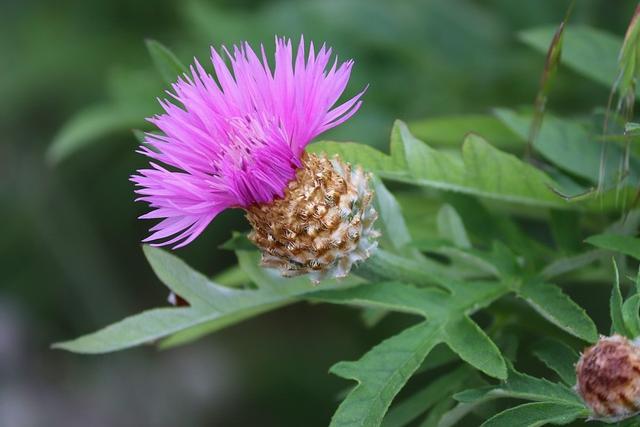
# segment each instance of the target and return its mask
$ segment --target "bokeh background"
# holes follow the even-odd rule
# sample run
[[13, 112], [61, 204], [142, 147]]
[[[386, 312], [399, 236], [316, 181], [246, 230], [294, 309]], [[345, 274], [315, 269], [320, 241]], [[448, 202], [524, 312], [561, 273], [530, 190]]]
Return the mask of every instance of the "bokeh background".
[[[326, 136], [384, 147], [394, 118], [410, 121], [451, 114], [488, 112], [495, 106], [516, 107], [533, 103], [544, 58], [517, 40], [518, 31], [540, 25], [553, 25], [561, 22], [569, 2], [554, 0], [368, 0], [278, 1], [258, 0], [133, 2], [122, 0], [1, 0], [0, 11], [0, 426], [326, 426], [347, 383], [326, 373], [335, 361], [356, 358], [407, 320], [400, 316], [385, 320], [373, 330], [365, 329], [356, 311], [345, 308], [299, 304], [227, 329], [188, 346], [163, 352], [148, 347], [102, 356], [85, 357], [49, 349], [51, 342], [72, 338], [144, 309], [164, 304], [168, 295], [144, 259], [139, 243], [149, 225], [136, 220], [146, 207], [135, 203], [128, 176], [145, 161], [133, 152], [137, 143], [130, 129], [143, 127], [143, 118], [157, 111], [155, 99], [165, 86], [149, 58], [144, 39], [156, 39], [170, 47], [187, 64], [196, 55], [206, 63], [208, 47], [246, 40], [271, 44], [275, 34], [329, 43], [342, 58], [356, 58], [350, 92], [370, 84], [362, 109], [352, 121]], [[226, 212], [179, 256], [210, 276], [234, 263], [233, 254], [217, 248], [234, 230], [247, 228], [240, 212]], [[550, 99], [552, 109], [565, 114], [580, 114], [606, 102], [607, 91], [563, 68]], [[636, 3], [632, 1], [578, 0], [571, 20], [623, 35]], [[79, 146], [62, 154], [48, 147], [62, 137]]]

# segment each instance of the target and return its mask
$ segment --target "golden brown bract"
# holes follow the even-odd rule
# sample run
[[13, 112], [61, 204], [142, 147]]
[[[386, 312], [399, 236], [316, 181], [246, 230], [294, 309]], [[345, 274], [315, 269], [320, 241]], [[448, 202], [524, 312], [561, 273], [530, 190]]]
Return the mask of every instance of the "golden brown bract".
[[576, 366], [577, 382], [576, 389], [593, 414], [592, 418], [609, 422], [618, 421], [637, 414], [640, 410], [640, 348], [633, 342], [619, 335], [614, 335], [610, 337], [603, 337], [593, 346], [585, 350]]
[[350, 164], [342, 162], [337, 156], [330, 159], [324, 155], [304, 154], [303, 165], [296, 173], [296, 178], [289, 183], [284, 196], [268, 204], [255, 205], [248, 208], [246, 216], [253, 228], [248, 238], [262, 250], [262, 266], [276, 268], [286, 277], [309, 274], [314, 283], [326, 278], [345, 277], [354, 263], [366, 259], [376, 246], [375, 238], [380, 234], [372, 228], [377, 214], [371, 203], [373, 194], [369, 187], [369, 176], [360, 167], [352, 168]]

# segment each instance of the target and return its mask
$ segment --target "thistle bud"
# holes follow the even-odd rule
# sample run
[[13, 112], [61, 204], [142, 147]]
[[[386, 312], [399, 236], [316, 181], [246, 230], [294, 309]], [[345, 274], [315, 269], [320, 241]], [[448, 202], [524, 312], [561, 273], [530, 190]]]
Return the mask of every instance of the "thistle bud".
[[378, 214], [371, 204], [373, 193], [369, 187], [369, 175], [359, 167], [352, 168], [350, 164], [342, 162], [337, 156], [330, 159], [323, 155], [305, 154], [302, 160], [303, 165], [297, 170], [295, 178], [288, 185], [283, 196], [269, 203], [253, 205], [247, 209], [247, 218], [253, 228], [248, 238], [262, 250], [262, 266], [278, 268], [283, 276], [290, 277], [308, 273], [314, 283], [327, 278], [337, 278], [346, 276], [354, 264], [367, 258], [377, 245], [376, 239], [380, 234], [372, 228]]
[[636, 343], [617, 334], [610, 337], [603, 337], [593, 346], [586, 349], [581, 356], [576, 366], [577, 381], [576, 390], [592, 413], [591, 419], [600, 420], [606, 422], [616, 422], [634, 416], [640, 412], [640, 348]]

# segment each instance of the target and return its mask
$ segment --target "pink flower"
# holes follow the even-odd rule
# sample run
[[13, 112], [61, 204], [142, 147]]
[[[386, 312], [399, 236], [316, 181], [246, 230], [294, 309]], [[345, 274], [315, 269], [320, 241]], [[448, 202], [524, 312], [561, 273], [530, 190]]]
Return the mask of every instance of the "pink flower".
[[234, 207], [246, 208], [252, 205], [267, 203], [283, 195], [287, 185], [294, 177], [306, 145], [317, 135], [344, 122], [358, 110], [364, 90], [346, 102], [334, 107], [347, 85], [353, 64], [352, 59], [338, 65], [337, 57], [328, 69], [333, 50], [323, 45], [316, 53], [312, 42], [305, 58], [305, 44], [302, 37], [294, 60], [291, 41], [276, 37], [275, 70], [271, 70], [262, 45], [259, 58], [247, 43], [233, 47], [233, 54], [223, 48], [231, 64], [231, 71], [220, 56], [212, 47], [211, 56], [215, 72], [215, 79], [196, 61], [190, 70], [192, 76], [185, 75], [172, 85], [173, 93], [167, 92], [180, 106], [173, 101], [160, 100], [165, 113], [147, 119], [162, 131], [162, 135], [147, 133], [145, 143], [137, 151], [152, 159], [150, 168], [140, 170], [130, 178], [136, 184], [138, 199], [149, 204], [151, 211], [139, 218], [162, 220], [150, 229], [151, 235], [143, 241], [161, 245], [175, 244], [174, 249], [186, 245], [195, 239], [222, 210]]

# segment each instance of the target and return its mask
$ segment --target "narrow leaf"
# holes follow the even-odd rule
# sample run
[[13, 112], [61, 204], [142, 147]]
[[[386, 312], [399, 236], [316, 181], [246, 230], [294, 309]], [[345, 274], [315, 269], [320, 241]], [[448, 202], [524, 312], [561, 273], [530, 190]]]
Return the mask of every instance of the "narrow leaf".
[[108, 135], [116, 132], [123, 131], [142, 126], [148, 112], [140, 109], [125, 109], [115, 106], [95, 106], [82, 111], [70, 119], [60, 130], [56, 135], [48, 149], [47, 156], [51, 162], [58, 163], [82, 148], [87, 147]]
[[156, 68], [166, 83], [171, 84], [177, 81], [178, 77], [186, 73], [187, 69], [176, 56], [176, 55], [165, 46], [156, 40], [148, 39], [146, 41], [146, 45], [153, 62]]
[[585, 241], [590, 244], [600, 248], [619, 252], [623, 254], [628, 255], [636, 259], [640, 260], [640, 239], [631, 236], [612, 234], [600, 234], [589, 237]]
[[473, 372], [469, 367], [463, 366], [430, 382], [428, 385], [401, 402], [393, 406], [384, 419], [382, 427], [401, 427], [411, 422], [443, 399], [449, 396], [460, 389], [466, 381], [468, 381]]
[[494, 416], [482, 424], [481, 427], [536, 427], [548, 424], [564, 425], [569, 423], [580, 417], [588, 416], [588, 410], [582, 406], [545, 402], [526, 403], [525, 404], [509, 409]]
[[573, 349], [558, 341], [550, 339], [546, 339], [535, 345], [534, 354], [551, 369], [556, 372], [563, 382], [571, 386], [575, 385], [576, 381], [575, 364], [578, 360], [579, 356]]
[[498, 348], [478, 325], [466, 316], [464, 316], [448, 322], [445, 326], [445, 341], [449, 347], [461, 357], [466, 362], [488, 375], [496, 378], [507, 379], [507, 368], [504, 360]]
[[631, 337], [636, 337], [640, 336], [640, 295], [635, 294], [625, 301], [622, 307], [622, 314], [625, 326]]
[[416, 137], [433, 145], [455, 146], [456, 147], [460, 146], [467, 134], [472, 133], [476, 134], [490, 141], [497, 147], [501, 149], [516, 149], [520, 148], [520, 143], [517, 136], [506, 126], [498, 119], [489, 115], [469, 115], [444, 116], [415, 121], [408, 124], [411, 131]]
[[519, 296], [527, 301], [537, 312], [560, 328], [573, 335], [589, 342], [595, 342], [598, 337], [597, 331], [595, 325], [583, 309], [574, 302], [558, 287], [551, 284], [532, 281], [524, 284], [518, 291]]
[[437, 221], [439, 233], [441, 237], [452, 242], [456, 246], [462, 248], [470, 248], [471, 244], [463, 223], [461, 218], [453, 207], [445, 203], [440, 209], [437, 216]]
[[[609, 88], [613, 85], [617, 73], [618, 53], [622, 45], [622, 39], [607, 32], [586, 26], [568, 26], [564, 31], [562, 62], [581, 74]], [[546, 52], [555, 32], [554, 26], [526, 30], [520, 33], [520, 39], [542, 53]]]
[[615, 274], [615, 278], [610, 299], [610, 304], [611, 330], [612, 334], [617, 333], [634, 339], [635, 336], [630, 333], [625, 324], [623, 316], [623, 300], [620, 288], [620, 280], [618, 268], [614, 258], [613, 263]]

